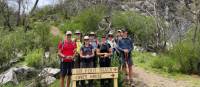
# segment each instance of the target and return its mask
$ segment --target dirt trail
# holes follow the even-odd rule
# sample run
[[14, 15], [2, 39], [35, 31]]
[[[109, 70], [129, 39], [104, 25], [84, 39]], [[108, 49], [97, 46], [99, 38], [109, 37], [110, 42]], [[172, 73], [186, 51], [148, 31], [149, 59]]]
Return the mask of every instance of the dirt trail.
[[145, 71], [146, 70], [136, 67], [134, 69], [134, 80], [136, 84], [136, 87], [192, 87], [190, 86], [189, 85], [190, 82], [188, 81], [179, 80], [175, 80], [170, 78], [167, 78], [157, 74]]

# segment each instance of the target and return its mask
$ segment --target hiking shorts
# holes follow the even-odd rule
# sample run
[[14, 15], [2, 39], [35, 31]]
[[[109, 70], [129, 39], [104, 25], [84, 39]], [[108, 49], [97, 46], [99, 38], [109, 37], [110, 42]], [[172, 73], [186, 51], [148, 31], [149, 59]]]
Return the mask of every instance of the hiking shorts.
[[83, 58], [81, 58], [80, 61], [80, 68], [94, 68], [94, 65], [93, 58], [87, 58], [89, 59]]
[[111, 59], [109, 58], [100, 58], [99, 61], [100, 67], [110, 67], [111, 65]]
[[128, 54], [128, 58], [126, 60], [124, 53], [121, 54], [121, 59], [122, 65], [125, 65], [126, 63], [130, 66], [133, 65], [133, 62], [131, 53]]
[[74, 62], [61, 62], [60, 67], [60, 72], [62, 77], [63, 75], [63, 77], [67, 75], [67, 76], [71, 76], [72, 74], [72, 69], [74, 65]]
[[80, 68], [80, 55], [78, 53], [75, 57], [74, 64], [74, 68]]

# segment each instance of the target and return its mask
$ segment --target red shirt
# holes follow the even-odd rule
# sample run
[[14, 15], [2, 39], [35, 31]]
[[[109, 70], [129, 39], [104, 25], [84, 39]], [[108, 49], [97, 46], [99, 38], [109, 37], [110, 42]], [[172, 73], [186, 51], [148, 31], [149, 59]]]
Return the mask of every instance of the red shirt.
[[[62, 51], [60, 52], [65, 56], [73, 56], [74, 55], [76, 50], [75, 51], [76, 47], [76, 43], [72, 41], [64, 40], [64, 44], [61, 40], [58, 45], [58, 49]], [[71, 62], [74, 60], [72, 59], [68, 59], [66, 58], [62, 61], [65, 62]], [[62, 47], [62, 45], [63, 45], [63, 46]]]

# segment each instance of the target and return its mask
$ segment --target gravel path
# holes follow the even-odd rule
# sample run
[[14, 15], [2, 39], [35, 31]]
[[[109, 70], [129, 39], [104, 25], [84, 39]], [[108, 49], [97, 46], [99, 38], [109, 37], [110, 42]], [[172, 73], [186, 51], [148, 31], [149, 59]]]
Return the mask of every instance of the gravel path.
[[186, 81], [179, 80], [175, 80], [170, 78], [164, 77], [160, 75], [154, 73], [148, 72], [143, 69], [136, 67], [134, 69], [134, 81], [136, 85], [136, 87], [192, 87], [190, 86], [189, 85], [190, 82]]

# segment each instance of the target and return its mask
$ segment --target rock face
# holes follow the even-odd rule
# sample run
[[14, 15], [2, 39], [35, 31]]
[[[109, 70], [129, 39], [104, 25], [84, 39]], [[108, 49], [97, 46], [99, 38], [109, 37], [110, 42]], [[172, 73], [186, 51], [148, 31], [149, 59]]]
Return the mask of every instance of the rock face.
[[6, 71], [0, 75], [0, 85], [1, 85], [5, 84], [9, 82], [13, 82], [14, 84], [18, 84], [18, 82], [16, 74], [13, 69], [12, 67], [11, 69], [10, 69]]
[[0, 83], [1, 85], [6, 84], [6, 83], [11, 82], [15, 84], [19, 84], [17, 83], [21, 80], [25, 80], [30, 79], [34, 77], [35, 77], [36, 73], [37, 75], [37, 70], [34, 69], [30, 67], [24, 66], [20, 67], [13, 67], [8, 70], [4, 72], [0, 75]]

